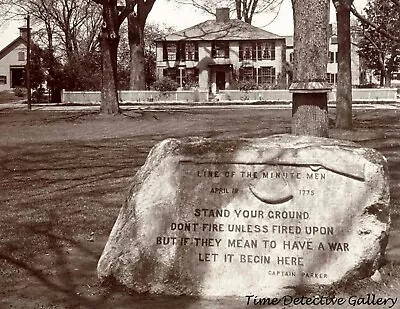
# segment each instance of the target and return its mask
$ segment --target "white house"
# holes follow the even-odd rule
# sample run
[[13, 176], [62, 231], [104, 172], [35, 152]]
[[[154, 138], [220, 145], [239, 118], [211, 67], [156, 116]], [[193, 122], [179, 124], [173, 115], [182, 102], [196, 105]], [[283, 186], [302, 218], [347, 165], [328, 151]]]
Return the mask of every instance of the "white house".
[[17, 87], [25, 87], [25, 77], [24, 79], [27, 51], [27, 27], [20, 27], [20, 36], [13, 41], [1, 50], [0, 51], [0, 91], [8, 90], [13, 89]]
[[229, 9], [221, 8], [216, 10], [216, 20], [209, 20], [178, 32], [166, 36], [157, 40], [157, 77], [168, 76], [177, 81], [181, 87], [193, 84], [198, 85], [201, 90], [210, 90], [214, 93], [229, 88], [234, 80], [246, 80], [268, 87], [277, 83], [279, 78], [285, 77], [285, 38], [256, 27], [239, 20], [229, 18]]

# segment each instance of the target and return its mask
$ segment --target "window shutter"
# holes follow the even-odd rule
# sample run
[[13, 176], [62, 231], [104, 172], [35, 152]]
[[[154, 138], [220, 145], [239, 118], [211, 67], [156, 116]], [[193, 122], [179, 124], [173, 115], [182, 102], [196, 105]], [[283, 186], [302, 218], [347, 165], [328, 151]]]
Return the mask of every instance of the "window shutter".
[[271, 60], [275, 60], [275, 45], [273, 42], [270, 46], [271, 50]]
[[180, 56], [179, 60], [185, 61], [186, 59], [186, 55], [185, 42], [180, 42], [179, 44], [180, 52]]
[[253, 76], [252, 80], [255, 82], [257, 82], [256, 76], [257, 78], [256, 72], [257, 74], [257, 69], [255, 68], [253, 68]]
[[197, 41], [195, 44], [195, 51], [194, 60], [197, 61], [199, 60], [199, 47]]
[[167, 61], [168, 60], [167, 47], [167, 42], [163, 42], [163, 61]]
[[211, 53], [213, 58], [215, 58], [216, 54], [215, 46], [215, 42], [213, 40], [212, 45], [212, 52]]
[[175, 60], [178, 60], [179, 62], [180, 58], [180, 46], [179, 42], [174, 43], [176, 44], [176, 56]]
[[229, 42], [225, 42], [224, 45], [224, 50], [225, 48], [224, 54], [225, 52], [225, 58], [229, 58]]
[[256, 44], [254, 41], [252, 44], [252, 60], [256, 60]]
[[243, 45], [240, 41], [239, 46], [239, 60], [242, 61], [243, 59]]
[[276, 68], [274, 67], [271, 68], [272, 79], [272, 83], [275, 83], [276, 79]]
[[257, 44], [257, 50], [258, 56], [258, 60], [262, 60], [263, 59], [262, 54], [262, 44]]
[[261, 68], [259, 68], [257, 69], [258, 75], [258, 84], [262, 84], [262, 83]]
[[240, 67], [239, 70], [239, 79], [240, 81], [244, 79], [243, 78], [244, 71], [242, 67]]

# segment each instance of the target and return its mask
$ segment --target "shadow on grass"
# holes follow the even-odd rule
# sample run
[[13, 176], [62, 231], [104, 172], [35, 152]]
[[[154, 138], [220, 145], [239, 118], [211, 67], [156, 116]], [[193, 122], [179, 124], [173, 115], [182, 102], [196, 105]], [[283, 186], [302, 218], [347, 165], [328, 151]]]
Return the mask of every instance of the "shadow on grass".
[[[189, 297], [163, 297], [133, 294], [114, 284], [107, 286], [99, 286], [96, 274], [96, 265], [129, 186], [131, 178], [143, 163], [151, 147], [158, 141], [172, 135], [169, 131], [136, 135], [133, 130], [129, 137], [101, 140], [9, 145], [1, 148], [0, 161], [0, 228], [1, 232], [0, 255], [0, 294], [4, 307], [23, 308], [39, 307], [48, 308], [165, 308], [165, 302], [172, 308], [220, 308], [244, 308], [233, 300], [201, 300]], [[268, 118], [257, 112], [251, 114], [238, 111], [239, 115], [232, 119], [224, 115], [190, 115], [187, 130], [179, 129], [178, 122], [171, 123], [174, 134], [179, 136], [196, 135], [219, 138], [260, 137], [275, 133], [286, 133], [290, 127], [290, 119], [274, 118], [273, 114]], [[395, 222], [399, 222], [400, 178], [400, 134], [400, 115], [378, 116], [373, 111], [357, 115], [358, 125], [369, 130], [381, 131], [384, 137], [359, 143], [380, 150], [388, 159], [390, 172], [393, 216]], [[70, 117], [56, 113], [48, 122], [44, 121], [49, 114], [23, 113], [23, 118], [12, 115], [7, 121], [11, 126], [28, 116], [32, 125], [56, 124], [60, 121], [74, 122], [83, 120], [80, 115]], [[395, 243], [393, 248], [400, 248]]]

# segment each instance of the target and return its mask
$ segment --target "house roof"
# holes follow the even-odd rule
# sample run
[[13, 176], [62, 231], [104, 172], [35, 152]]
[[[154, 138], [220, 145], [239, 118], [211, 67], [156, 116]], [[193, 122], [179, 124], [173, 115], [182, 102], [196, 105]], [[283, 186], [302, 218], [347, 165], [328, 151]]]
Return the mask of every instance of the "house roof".
[[280, 39], [284, 40], [285, 38], [249, 24], [237, 19], [232, 19], [225, 22], [218, 22], [215, 20], [208, 20], [204, 22], [183, 30], [174, 33], [158, 39], [157, 41], [168, 41], [191, 40], [193, 41], [198, 40], [202, 41], [225, 40], [257, 40]]
[[27, 45], [27, 41], [20, 36], [13, 41], [1, 50], [0, 51], [0, 60], [8, 54], [15, 48], [22, 43], [22, 44]]

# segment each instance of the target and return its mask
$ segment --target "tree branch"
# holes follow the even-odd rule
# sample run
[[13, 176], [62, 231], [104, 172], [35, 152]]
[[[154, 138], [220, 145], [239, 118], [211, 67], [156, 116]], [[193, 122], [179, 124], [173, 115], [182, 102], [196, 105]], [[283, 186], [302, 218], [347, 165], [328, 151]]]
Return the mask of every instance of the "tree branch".
[[[364, 16], [358, 12], [354, 5], [352, 5], [350, 9], [352, 14], [356, 17], [365, 25], [373, 27], [377, 32], [383, 35], [387, 38], [397, 42], [400, 42], [400, 37], [395, 36], [379, 26], [375, 23], [371, 21]], [[398, 0], [393, 0], [396, 1]]]

